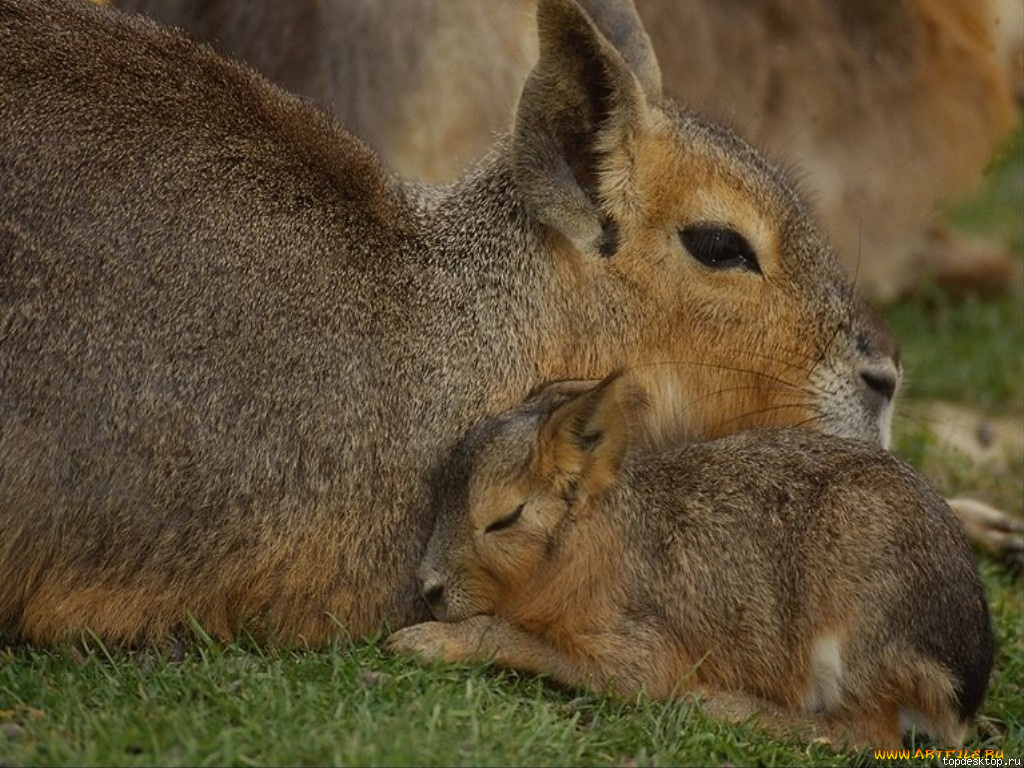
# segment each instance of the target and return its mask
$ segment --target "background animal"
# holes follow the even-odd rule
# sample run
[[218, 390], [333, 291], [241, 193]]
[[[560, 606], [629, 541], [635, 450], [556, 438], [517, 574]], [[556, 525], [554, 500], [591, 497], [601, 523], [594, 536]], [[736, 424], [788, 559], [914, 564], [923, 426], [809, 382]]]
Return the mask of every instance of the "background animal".
[[748, 694], [849, 733], [860, 747], [898, 747], [908, 723], [931, 734], [943, 748], [960, 746], [969, 720], [981, 704], [992, 665], [993, 644], [986, 598], [963, 532], [942, 497], [908, 466], [879, 447], [802, 430], [757, 430], [694, 445], [652, 451], [639, 447], [636, 394], [621, 375], [597, 384], [564, 383], [548, 388], [523, 405], [476, 427], [437, 474], [437, 524], [419, 572], [422, 593], [438, 621], [403, 628], [387, 641], [390, 649], [446, 661], [487, 661], [546, 675], [563, 684], [665, 698], [691, 690]]
[[[1004, 290], [1012, 268], [1002, 247], [955, 233], [933, 220], [934, 207], [969, 191], [1015, 122], [1021, 85], [1022, 5], [1020, 0], [854, 0], [809, 4], [794, 0], [639, 0], [638, 7], [660, 59], [667, 95], [733, 125], [743, 137], [796, 165], [844, 262], [865, 295], [886, 300], [938, 277], [949, 289]], [[494, 134], [509, 127], [520, 85], [536, 57], [530, 0], [507, 0], [477, 4], [446, 0], [295, 0], [288, 4], [223, 0], [122, 0], [117, 5], [184, 29], [326, 107], [379, 150], [401, 174], [430, 181], [452, 180], [485, 151]]]
[[516, 402], [545, 380], [630, 368], [665, 407], [651, 418], [664, 439], [706, 438], [757, 425], [798, 424], [886, 444], [899, 371], [896, 349], [883, 326], [861, 303], [786, 177], [742, 141], [662, 99], [658, 66], [642, 27], [628, 6], [586, 3], [593, 20], [570, 0], [544, 0], [538, 10], [540, 58], [523, 87], [514, 128], [462, 182], [433, 189], [397, 182], [366, 147], [321, 111], [207, 49], [142, 19], [79, 3], [2, 0], [0, 9], [0, 358], [0, 623], [28, 641], [51, 642], [89, 628], [108, 643], [160, 641], [192, 616], [216, 638], [229, 638], [244, 624], [260, 635], [316, 645], [343, 632], [355, 637], [426, 618], [414, 575], [432, 526], [426, 469], [475, 421]]

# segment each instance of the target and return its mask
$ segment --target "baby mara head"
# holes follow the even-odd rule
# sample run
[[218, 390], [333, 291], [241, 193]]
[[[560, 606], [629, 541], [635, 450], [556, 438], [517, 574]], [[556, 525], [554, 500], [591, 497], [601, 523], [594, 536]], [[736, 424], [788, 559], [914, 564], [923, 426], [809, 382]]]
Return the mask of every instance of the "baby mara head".
[[614, 483], [620, 463], [641, 432], [638, 419], [645, 409], [645, 397], [618, 372], [597, 385], [588, 379], [549, 383], [519, 407], [479, 424], [453, 451], [449, 461], [439, 470], [434, 482], [436, 525], [418, 574], [422, 594], [436, 619], [455, 622], [476, 615], [496, 612], [514, 613], [517, 605], [531, 594], [530, 581], [543, 582], [546, 572], [574, 572], [566, 557], [583, 564], [603, 546], [602, 535], [614, 535], [607, 525], [566, 547], [566, 539], [589, 509]]

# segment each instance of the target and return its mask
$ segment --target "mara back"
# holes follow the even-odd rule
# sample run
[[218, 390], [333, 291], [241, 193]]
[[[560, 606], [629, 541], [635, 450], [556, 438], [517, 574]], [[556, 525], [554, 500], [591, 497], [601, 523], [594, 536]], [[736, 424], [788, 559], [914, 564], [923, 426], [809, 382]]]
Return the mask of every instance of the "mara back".
[[899, 375], [896, 351], [884, 328], [862, 306], [787, 178], [742, 141], [664, 100], [650, 43], [630, 5], [544, 0], [537, 9], [540, 59], [524, 85], [514, 127], [465, 179], [446, 187], [404, 185], [389, 174], [371, 151], [318, 108], [182, 36], [143, 19], [73, 1], [0, 0], [0, 559], [0, 624], [30, 641], [50, 642], [87, 629], [116, 644], [159, 641], [194, 617], [214, 636], [228, 639], [244, 624], [260, 635], [315, 645], [343, 632], [355, 637], [425, 618], [414, 575], [432, 525], [427, 489], [430, 470], [448, 445], [480, 418], [509, 406], [547, 379], [599, 376], [624, 367], [664, 405], [651, 415], [652, 433], [667, 441], [721, 435], [750, 426], [796, 424], [885, 444]]

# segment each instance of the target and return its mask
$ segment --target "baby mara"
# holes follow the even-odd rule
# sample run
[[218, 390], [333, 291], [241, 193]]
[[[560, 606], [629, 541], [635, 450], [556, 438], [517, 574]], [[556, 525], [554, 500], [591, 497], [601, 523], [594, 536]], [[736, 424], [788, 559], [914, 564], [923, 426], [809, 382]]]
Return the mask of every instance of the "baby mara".
[[664, 698], [696, 690], [728, 717], [757, 715], [763, 726], [789, 730], [805, 726], [856, 746], [896, 746], [911, 724], [944, 744], [958, 745], [983, 698], [994, 653], [986, 599], [965, 537], [944, 500], [904, 463], [879, 447], [802, 430], [751, 431], [714, 441], [657, 451], [645, 448], [634, 425], [644, 403], [622, 376], [599, 383], [569, 382], [552, 385], [517, 408], [479, 426], [455, 449], [451, 462], [437, 477], [438, 522], [419, 572], [423, 595], [438, 621], [411, 626], [390, 636], [390, 649], [448, 662], [491, 659], [501, 665], [549, 676], [562, 684]]

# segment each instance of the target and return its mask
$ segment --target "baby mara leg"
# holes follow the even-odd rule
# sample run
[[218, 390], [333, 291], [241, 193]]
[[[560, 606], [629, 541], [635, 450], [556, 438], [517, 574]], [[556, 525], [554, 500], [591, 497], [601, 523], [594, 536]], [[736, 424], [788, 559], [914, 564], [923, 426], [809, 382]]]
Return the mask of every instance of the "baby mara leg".
[[541, 638], [530, 634], [515, 625], [495, 616], [479, 615], [457, 622], [425, 622], [400, 629], [386, 639], [386, 649], [393, 653], [413, 656], [424, 662], [456, 663], [461, 662], [487, 662], [547, 677], [563, 685], [574, 687], [602, 688], [605, 681], [597, 664], [592, 661], [567, 654]]
[[[401, 629], [386, 638], [386, 649], [392, 653], [412, 656], [423, 662], [457, 663], [462, 662], [490, 663], [544, 676], [564, 686], [604, 690], [615, 683], [595, 660], [565, 653], [546, 641], [502, 619], [487, 615], [480, 615], [458, 622], [426, 622]], [[794, 738], [825, 743], [836, 749], [862, 746], [871, 741], [853, 729], [822, 717], [795, 713], [760, 698], [740, 692], [729, 692], [699, 688], [689, 690], [685, 681], [681, 681], [676, 694], [696, 703], [709, 718], [735, 724], [750, 723], [778, 738]]]
[[821, 743], [837, 751], [853, 752], [871, 747], [899, 746], [900, 740], [899, 732], [882, 732], [871, 722], [833, 716], [795, 712], [753, 695], [738, 691], [725, 691], [699, 688], [687, 694], [686, 698], [695, 701], [703, 712], [711, 719], [738, 725], [748, 723], [777, 739], [795, 739], [810, 743]]

